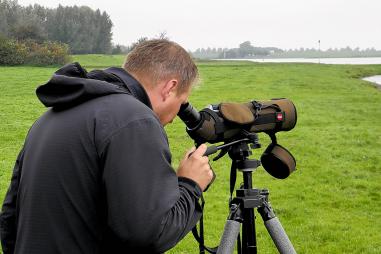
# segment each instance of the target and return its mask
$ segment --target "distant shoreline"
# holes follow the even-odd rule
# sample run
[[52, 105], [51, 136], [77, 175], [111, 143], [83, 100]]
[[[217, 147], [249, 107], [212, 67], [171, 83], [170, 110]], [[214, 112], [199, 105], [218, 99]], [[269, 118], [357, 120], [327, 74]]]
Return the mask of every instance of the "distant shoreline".
[[381, 57], [353, 57], [351, 58], [258, 58], [228, 59], [213, 59], [211, 60], [224, 61], [248, 61], [262, 63], [300, 63], [335, 64], [341, 64], [360, 65], [377, 64], [381, 64]]

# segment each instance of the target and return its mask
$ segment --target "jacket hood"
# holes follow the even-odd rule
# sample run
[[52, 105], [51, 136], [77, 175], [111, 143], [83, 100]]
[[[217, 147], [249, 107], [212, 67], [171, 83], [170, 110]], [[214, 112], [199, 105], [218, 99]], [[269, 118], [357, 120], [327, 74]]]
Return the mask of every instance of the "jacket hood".
[[69, 64], [56, 71], [48, 82], [38, 87], [36, 91], [37, 96], [42, 103], [47, 107], [60, 108], [62, 109], [71, 107], [77, 105], [94, 98], [111, 94], [131, 94], [149, 107], [152, 108], [149, 98], [144, 89], [139, 82], [123, 69], [121, 68], [112, 67], [104, 70], [94, 70], [88, 73], [78, 62]]

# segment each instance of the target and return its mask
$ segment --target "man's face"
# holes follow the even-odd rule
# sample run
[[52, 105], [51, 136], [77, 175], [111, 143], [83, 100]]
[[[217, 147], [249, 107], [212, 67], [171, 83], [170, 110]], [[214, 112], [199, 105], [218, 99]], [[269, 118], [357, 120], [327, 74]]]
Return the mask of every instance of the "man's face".
[[166, 106], [164, 108], [163, 112], [159, 116], [160, 120], [164, 127], [167, 123], [171, 123], [176, 116], [180, 109], [181, 105], [182, 104], [186, 103], [190, 94], [191, 89], [187, 89], [189, 90], [181, 93], [177, 93], [177, 90], [172, 93], [171, 93], [166, 102]]
[[[162, 125], [164, 126], [169, 123], [171, 123], [176, 116], [180, 109], [181, 105], [187, 102], [191, 91], [191, 85], [189, 85], [188, 89], [180, 93], [178, 92], [179, 86], [178, 78], [169, 79], [160, 81], [153, 86], [146, 85], [146, 91], [150, 99], [153, 110], [158, 117]], [[149, 80], [145, 82], [149, 85]]]

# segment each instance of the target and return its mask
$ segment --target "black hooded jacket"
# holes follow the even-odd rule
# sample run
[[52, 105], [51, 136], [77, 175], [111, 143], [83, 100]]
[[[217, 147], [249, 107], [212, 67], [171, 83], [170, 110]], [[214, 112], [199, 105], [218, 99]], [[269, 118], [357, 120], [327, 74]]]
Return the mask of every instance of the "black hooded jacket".
[[15, 165], [10, 185], [3, 204], [0, 219], [0, 233], [4, 254], [14, 253], [160, 253], [170, 249], [188, 233], [200, 218], [201, 210], [198, 201], [201, 191], [197, 184], [189, 179], [177, 177], [171, 165], [171, 156], [166, 135], [162, 126], [153, 111], [148, 97], [141, 85], [130, 75], [121, 68], [110, 68], [103, 71], [93, 71], [88, 73], [77, 63], [65, 66], [56, 72], [48, 82], [37, 89], [37, 96], [45, 106], [50, 107], [31, 127]]

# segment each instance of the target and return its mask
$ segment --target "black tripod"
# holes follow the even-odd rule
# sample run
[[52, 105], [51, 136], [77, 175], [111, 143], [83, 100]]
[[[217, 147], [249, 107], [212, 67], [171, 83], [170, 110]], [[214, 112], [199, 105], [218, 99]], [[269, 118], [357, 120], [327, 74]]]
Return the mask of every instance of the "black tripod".
[[[261, 165], [260, 161], [255, 159], [247, 159], [252, 154], [251, 149], [259, 148], [258, 138], [256, 134], [250, 134], [250, 136], [241, 140], [226, 144], [220, 147], [214, 147], [214, 152], [221, 148], [223, 152], [228, 152], [232, 161], [231, 182], [230, 191], [233, 192], [237, 169], [243, 173], [243, 186], [236, 190], [236, 197], [230, 201], [230, 213], [224, 228], [224, 231], [216, 254], [229, 254], [233, 253], [236, 241], [238, 245], [237, 249], [239, 254], [257, 254], [257, 248], [255, 226], [255, 220], [254, 207], [259, 212], [264, 222], [265, 226], [277, 248], [280, 254], [292, 254], [296, 252], [281, 224], [279, 220], [275, 215], [273, 210], [268, 201], [269, 190], [263, 189], [253, 189], [252, 184], [252, 173], [257, 167]], [[242, 243], [239, 236], [241, 223], [242, 225]]]

